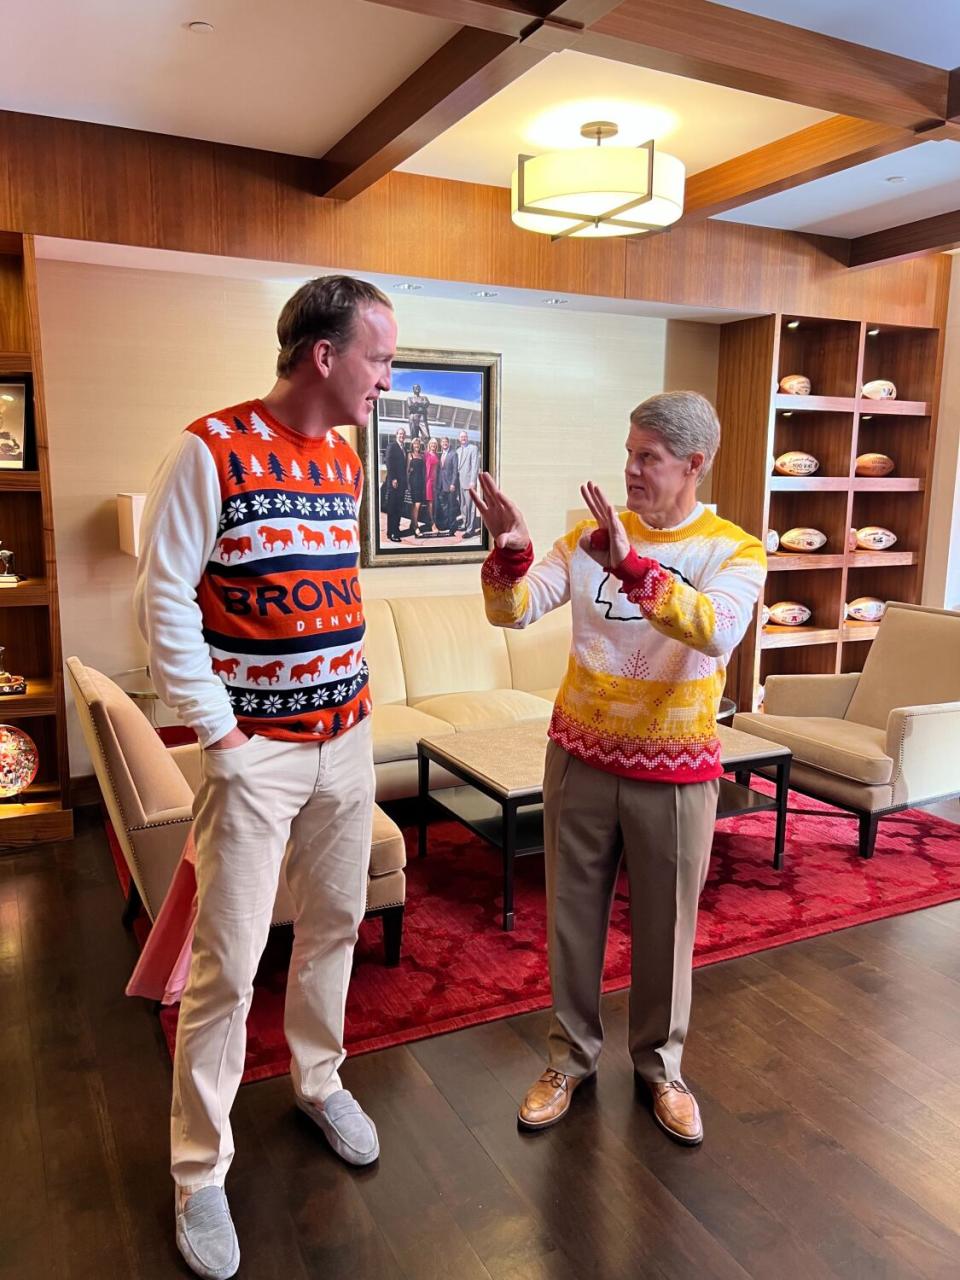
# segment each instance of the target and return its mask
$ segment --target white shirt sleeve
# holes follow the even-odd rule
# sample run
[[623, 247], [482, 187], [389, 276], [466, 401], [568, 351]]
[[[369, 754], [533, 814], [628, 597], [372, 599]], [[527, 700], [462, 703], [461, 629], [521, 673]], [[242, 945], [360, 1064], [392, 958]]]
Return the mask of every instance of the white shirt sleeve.
[[150, 489], [141, 526], [141, 549], [134, 598], [139, 627], [149, 647], [150, 672], [159, 695], [197, 735], [203, 748], [225, 736], [237, 723], [225, 688], [219, 677], [213, 673], [209, 649], [203, 635], [203, 622], [196, 591], [217, 541], [221, 501], [220, 486], [213, 459], [201, 440], [186, 431], [158, 472]]

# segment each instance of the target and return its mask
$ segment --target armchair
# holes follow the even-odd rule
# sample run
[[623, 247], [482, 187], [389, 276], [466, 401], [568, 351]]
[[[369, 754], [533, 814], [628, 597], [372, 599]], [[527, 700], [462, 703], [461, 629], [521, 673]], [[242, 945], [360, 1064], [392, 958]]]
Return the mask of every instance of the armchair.
[[[134, 702], [110, 679], [71, 656], [66, 665], [70, 684], [103, 798], [132, 880], [123, 922], [130, 926], [141, 904], [152, 921], [156, 918], [179, 863], [192, 820], [193, 797], [200, 780], [200, 749], [198, 744], [167, 748]], [[387, 964], [399, 963], [405, 896], [405, 847], [399, 827], [375, 805], [366, 915], [382, 915]], [[272, 916], [272, 924], [291, 923], [295, 910], [282, 876]]]
[[793, 753], [792, 788], [856, 814], [859, 820], [859, 853], [868, 859], [873, 854], [879, 818], [905, 808], [960, 794], [960, 612], [890, 602], [861, 673], [829, 675], [770, 675], [766, 681], [763, 713], [737, 713], [733, 727], [789, 747]]

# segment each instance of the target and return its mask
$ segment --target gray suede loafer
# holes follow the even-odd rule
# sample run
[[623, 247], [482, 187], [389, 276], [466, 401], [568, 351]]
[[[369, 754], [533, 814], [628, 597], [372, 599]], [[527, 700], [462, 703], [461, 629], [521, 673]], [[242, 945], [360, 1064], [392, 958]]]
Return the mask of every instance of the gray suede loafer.
[[379, 1156], [379, 1142], [376, 1128], [372, 1120], [365, 1114], [349, 1091], [341, 1089], [332, 1094], [321, 1106], [297, 1096], [297, 1105], [317, 1124], [335, 1153], [348, 1163], [361, 1166], [374, 1162]]
[[176, 1238], [178, 1249], [187, 1263], [196, 1274], [209, 1280], [227, 1280], [235, 1275], [239, 1267], [240, 1255], [237, 1237], [230, 1213], [224, 1189], [218, 1186], [205, 1186], [191, 1194], [184, 1208], [180, 1208], [178, 1191], [176, 1195]]

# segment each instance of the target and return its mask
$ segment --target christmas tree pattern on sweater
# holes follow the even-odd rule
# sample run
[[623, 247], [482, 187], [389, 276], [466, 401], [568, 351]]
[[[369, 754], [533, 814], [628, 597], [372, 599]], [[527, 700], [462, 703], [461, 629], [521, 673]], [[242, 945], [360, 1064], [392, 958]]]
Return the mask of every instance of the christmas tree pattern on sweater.
[[218, 540], [196, 591], [213, 670], [224, 683], [239, 724], [246, 733], [291, 740], [332, 738], [362, 720], [371, 710], [367, 666], [363, 656], [364, 620], [359, 581], [359, 508], [363, 479], [360, 461], [352, 447], [333, 429], [320, 438], [305, 437], [277, 422], [257, 400], [204, 417], [186, 428], [208, 447], [219, 477], [221, 497]]

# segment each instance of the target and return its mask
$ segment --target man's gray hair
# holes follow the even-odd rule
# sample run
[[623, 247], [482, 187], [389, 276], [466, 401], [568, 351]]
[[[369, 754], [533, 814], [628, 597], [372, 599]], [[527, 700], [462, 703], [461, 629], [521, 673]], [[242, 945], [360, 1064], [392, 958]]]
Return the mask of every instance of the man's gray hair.
[[659, 433], [671, 454], [683, 460], [696, 452], [703, 453], [705, 461], [700, 471], [700, 479], [704, 478], [710, 470], [720, 443], [720, 424], [714, 406], [704, 396], [692, 391], [673, 391], [658, 394], [648, 398], [636, 407], [629, 417], [632, 425]]

